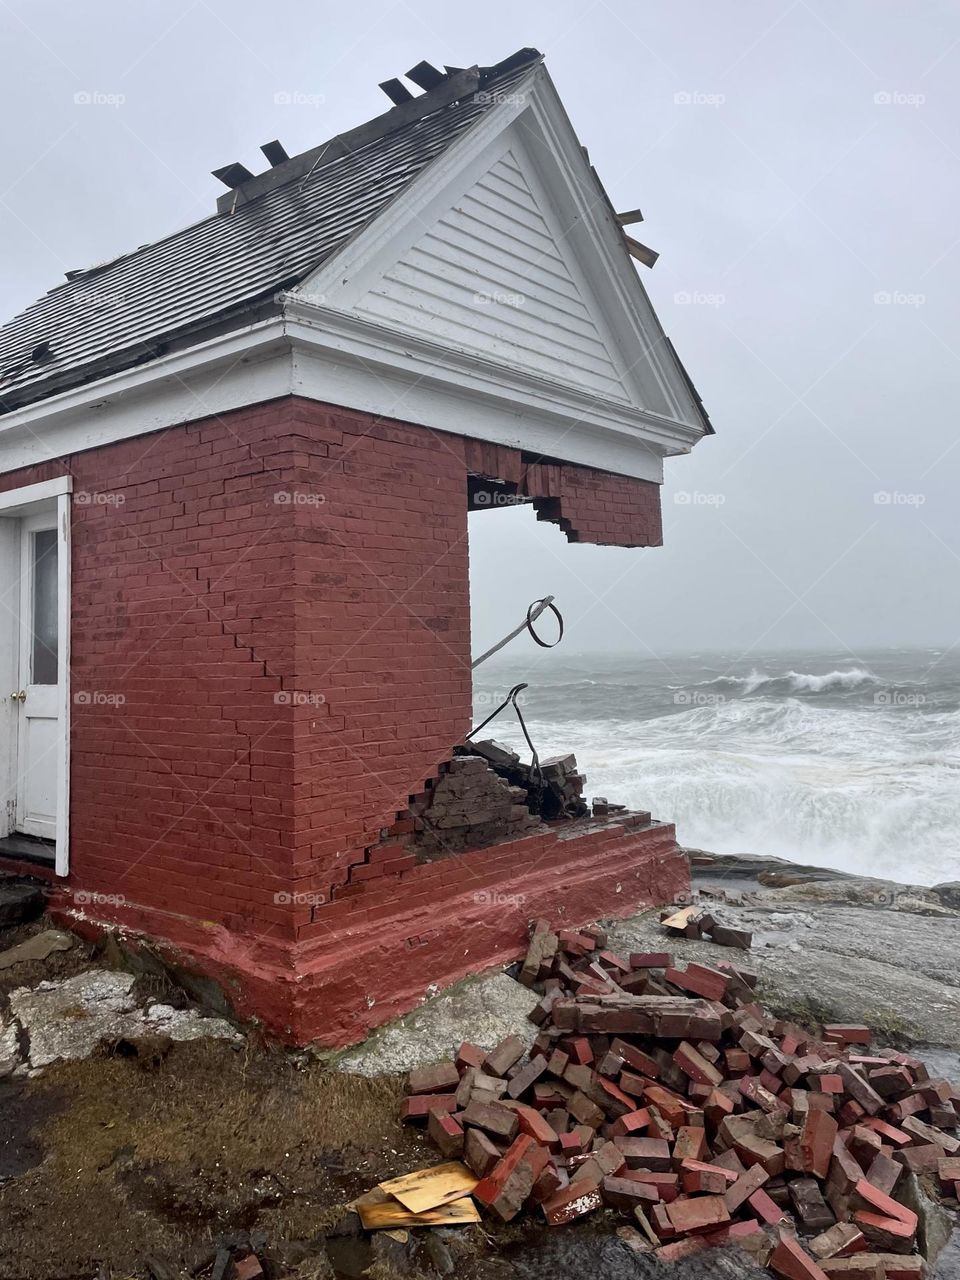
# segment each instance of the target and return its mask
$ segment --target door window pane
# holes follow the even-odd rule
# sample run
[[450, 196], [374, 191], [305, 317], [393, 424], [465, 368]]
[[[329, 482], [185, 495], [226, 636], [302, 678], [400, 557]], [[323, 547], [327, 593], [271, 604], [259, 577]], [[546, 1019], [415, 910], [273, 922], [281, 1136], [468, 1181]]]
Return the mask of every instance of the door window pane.
[[33, 684], [52, 685], [57, 684], [58, 660], [58, 542], [56, 529], [36, 531], [33, 535], [33, 557], [32, 680]]

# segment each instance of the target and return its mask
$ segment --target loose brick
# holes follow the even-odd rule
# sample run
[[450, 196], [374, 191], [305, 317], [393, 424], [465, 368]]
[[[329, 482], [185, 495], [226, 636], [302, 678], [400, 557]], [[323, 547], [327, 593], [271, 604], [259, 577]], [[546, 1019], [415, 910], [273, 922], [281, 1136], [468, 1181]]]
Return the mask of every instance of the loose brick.
[[479, 1128], [496, 1138], [512, 1142], [519, 1130], [519, 1119], [514, 1111], [496, 1102], [489, 1103], [471, 1102], [462, 1115], [464, 1125]]
[[627, 1166], [632, 1169], [641, 1169], [660, 1172], [670, 1172], [672, 1163], [669, 1145], [666, 1141], [649, 1138], [626, 1138], [616, 1137], [614, 1142], [624, 1156]]
[[473, 1173], [479, 1178], [485, 1178], [500, 1160], [501, 1153], [488, 1136], [479, 1129], [467, 1128], [464, 1132], [464, 1161]]
[[511, 1035], [495, 1047], [487, 1056], [484, 1062], [484, 1068], [490, 1075], [501, 1077], [505, 1076], [510, 1068], [522, 1057], [525, 1051], [525, 1045], [522, 1039], [516, 1035]]
[[780, 1240], [770, 1257], [768, 1264], [775, 1274], [785, 1280], [827, 1280], [824, 1270], [816, 1261], [807, 1254], [797, 1241], [782, 1234]]
[[611, 1175], [604, 1178], [601, 1185], [601, 1191], [604, 1202], [612, 1207], [632, 1212], [636, 1207], [660, 1202], [660, 1193], [654, 1185]]
[[506, 1154], [488, 1174], [477, 1184], [472, 1193], [474, 1199], [494, 1213], [504, 1222], [511, 1221], [519, 1212], [549, 1160], [549, 1154], [527, 1135], [521, 1135], [515, 1140]]
[[752, 1195], [766, 1183], [770, 1176], [761, 1164], [755, 1164], [737, 1179], [724, 1193], [724, 1200], [730, 1214], [737, 1212], [749, 1199]]
[[448, 1093], [457, 1089], [460, 1077], [455, 1063], [447, 1061], [415, 1069], [410, 1072], [407, 1082], [407, 1093], [413, 1095], [436, 1093]]
[[800, 1127], [800, 1133], [795, 1138], [787, 1139], [784, 1144], [786, 1167], [824, 1179], [828, 1176], [834, 1145], [838, 1131], [837, 1121], [825, 1111], [813, 1109], [808, 1111]]
[[406, 1097], [401, 1104], [401, 1118], [403, 1122], [427, 1121], [431, 1110], [437, 1109], [444, 1110], [451, 1113], [456, 1110], [457, 1102], [456, 1094], [436, 1094], [430, 1094]]
[[722, 1196], [701, 1196], [693, 1198], [676, 1200], [665, 1208], [670, 1224], [676, 1232], [683, 1234], [707, 1231], [726, 1224], [729, 1220], [729, 1214]]
[[723, 1076], [721, 1072], [690, 1044], [684, 1040], [673, 1054], [673, 1060], [683, 1073], [697, 1083], [704, 1084], [716, 1087], [723, 1082]]
[[777, 1204], [765, 1190], [761, 1188], [754, 1192], [749, 1198], [747, 1202], [750, 1208], [760, 1220], [772, 1226], [777, 1226], [789, 1220], [783, 1209]]
[[866, 1241], [861, 1231], [854, 1224], [840, 1221], [810, 1241], [810, 1249], [821, 1263], [826, 1259], [847, 1257], [853, 1254], [865, 1251], [867, 1247]]
[[600, 1208], [603, 1202], [600, 1188], [592, 1186], [580, 1186], [572, 1183], [562, 1188], [541, 1205], [541, 1209], [548, 1224], [552, 1226], [564, 1225]]
[[636, 969], [658, 968], [665, 969], [673, 966], [673, 957], [671, 953], [661, 952], [645, 952], [643, 953], [631, 953], [629, 958], [631, 968]]
[[458, 1158], [464, 1153], [464, 1129], [453, 1115], [433, 1108], [428, 1114], [427, 1133], [443, 1156], [449, 1159]]

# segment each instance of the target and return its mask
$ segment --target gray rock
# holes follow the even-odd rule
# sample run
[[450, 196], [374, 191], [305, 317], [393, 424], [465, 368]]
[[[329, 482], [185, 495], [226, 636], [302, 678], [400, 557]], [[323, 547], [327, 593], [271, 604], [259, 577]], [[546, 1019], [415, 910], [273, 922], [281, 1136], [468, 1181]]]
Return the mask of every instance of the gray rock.
[[61, 981], [44, 981], [34, 989], [20, 988], [10, 994], [10, 1009], [25, 1031], [29, 1045], [28, 1056], [30, 1068], [44, 1067], [55, 1061], [86, 1058], [94, 1052], [102, 1040], [113, 1041], [162, 1032], [179, 1041], [205, 1036], [216, 1038], [237, 1038], [236, 1030], [222, 1020], [204, 1017], [195, 1010], [175, 1010], [168, 1006], [155, 1004], [146, 1013], [137, 1007], [132, 991], [135, 978], [131, 973], [92, 969]]
[[135, 978], [130, 973], [90, 970], [60, 982], [44, 981], [36, 989], [20, 988], [10, 994], [10, 1009], [28, 1034], [30, 1066], [41, 1067], [60, 1059], [75, 1059], [90, 1056], [102, 1038], [131, 1034], [142, 1024], [131, 991]]
[[918, 1246], [930, 1265], [934, 1264], [949, 1242], [954, 1230], [954, 1216], [927, 1194], [918, 1178], [912, 1173], [904, 1177], [897, 1190], [897, 1198], [918, 1216]]
[[[879, 1040], [960, 1047], [960, 916], [950, 911], [943, 917], [904, 909], [906, 898], [884, 894], [881, 902], [875, 902], [876, 888], [856, 890], [872, 903], [829, 900], [811, 903], [809, 892], [839, 886], [844, 896], [853, 888], [851, 881], [841, 880], [752, 893], [750, 907], [717, 906], [716, 913], [724, 923], [754, 931], [754, 949], [748, 953], [732, 953], [709, 942], [679, 939], [666, 944], [655, 912], [645, 913], [614, 925], [610, 942], [614, 950], [661, 950], [666, 945], [681, 960], [694, 959], [708, 964], [736, 958], [759, 974], [759, 998], [779, 1014], [810, 1023], [830, 1021], [864, 1023], [874, 1028]], [[800, 916], [812, 918], [813, 928], [803, 923]]]
[[942, 883], [935, 886], [931, 891], [945, 907], [960, 911], [960, 881]]
[[0, 1079], [13, 1074], [21, 1064], [21, 1056], [19, 1044], [19, 1028], [17, 1023], [13, 1018], [6, 1021], [0, 1020]]
[[454, 985], [402, 1018], [379, 1029], [365, 1042], [338, 1056], [332, 1065], [340, 1070], [368, 1076], [409, 1071], [415, 1067], [447, 1058], [465, 1039], [489, 1049], [510, 1034], [519, 1034], [531, 1044], [537, 1029], [526, 1018], [540, 997], [502, 972], [496, 972], [482, 977], [468, 979]]
[[165, 1034], [175, 1041], [187, 1041], [202, 1038], [212, 1038], [234, 1040], [242, 1039], [241, 1035], [225, 1020], [208, 1016], [194, 1008], [176, 1009], [171, 1006], [157, 1003], [148, 1007], [144, 1015], [145, 1026], [151, 1030]]
[[447, 1246], [436, 1232], [428, 1231], [424, 1243], [424, 1251], [428, 1258], [433, 1269], [441, 1276], [447, 1276], [453, 1274], [456, 1269], [452, 1254]]

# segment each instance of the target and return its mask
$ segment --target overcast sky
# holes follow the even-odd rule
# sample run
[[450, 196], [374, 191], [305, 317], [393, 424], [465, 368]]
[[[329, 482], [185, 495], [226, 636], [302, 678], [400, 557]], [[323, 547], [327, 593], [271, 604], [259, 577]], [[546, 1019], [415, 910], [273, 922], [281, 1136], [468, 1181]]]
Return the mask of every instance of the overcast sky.
[[856, 655], [873, 645], [954, 643], [958, 637], [958, 435], [955, 389], [960, 371], [960, 133], [960, 3], [806, 0], [490, 1], [479, 7], [434, 0], [333, 4], [318, 0], [169, 0], [164, 6], [106, 0], [1, 0], [3, 167], [0, 179], [1, 311], [10, 316], [75, 268], [89, 265], [210, 214], [221, 187], [208, 172], [235, 159], [262, 170], [259, 144], [278, 136], [292, 155], [378, 113], [388, 104], [376, 84], [425, 58], [437, 64], [492, 63], [527, 44], [540, 48], [578, 132], [618, 209], [642, 207], [647, 222], [635, 232], [662, 255], [643, 279], [712, 416], [717, 433], [687, 457], [667, 460], [664, 549], [637, 551], [569, 546], [554, 526], [538, 526], [529, 510], [486, 512], [471, 518], [477, 644], [484, 647], [520, 617], [530, 598], [553, 592], [566, 613], [572, 650], [828, 648]]

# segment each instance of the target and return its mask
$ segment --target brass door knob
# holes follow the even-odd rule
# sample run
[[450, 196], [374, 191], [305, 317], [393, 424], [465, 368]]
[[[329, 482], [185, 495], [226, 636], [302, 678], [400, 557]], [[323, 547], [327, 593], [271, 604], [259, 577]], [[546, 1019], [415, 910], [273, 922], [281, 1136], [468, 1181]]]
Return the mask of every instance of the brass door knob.
[[25, 690], [22, 689], [15, 692], [10, 695], [12, 700], [22, 703], [26, 702], [27, 695]]

